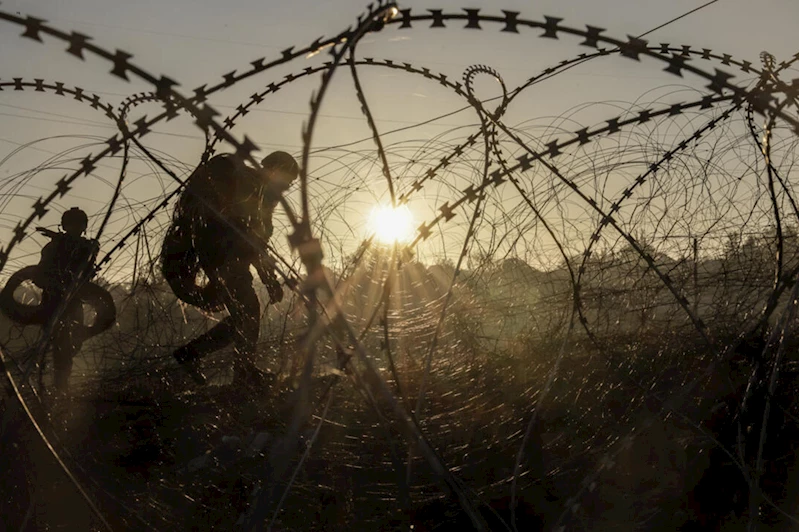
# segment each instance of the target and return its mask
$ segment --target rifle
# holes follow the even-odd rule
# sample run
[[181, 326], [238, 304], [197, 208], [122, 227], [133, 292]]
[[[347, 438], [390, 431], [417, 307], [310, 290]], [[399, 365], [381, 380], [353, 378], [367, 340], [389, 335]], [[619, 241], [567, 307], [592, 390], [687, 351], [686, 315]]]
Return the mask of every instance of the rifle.
[[51, 239], [57, 238], [59, 236], [64, 234], [41, 226], [37, 226], [36, 231]]
[[[55, 231], [41, 226], [37, 226], [36, 231], [51, 239], [53, 239], [61, 237], [66, 236], [66, 233]], [[83, 237], [79, 237], [81, 238], [90, 242], [91, 242], [94, 248], [99, 248], [99, 242], [95, 239], [88, 239]]]

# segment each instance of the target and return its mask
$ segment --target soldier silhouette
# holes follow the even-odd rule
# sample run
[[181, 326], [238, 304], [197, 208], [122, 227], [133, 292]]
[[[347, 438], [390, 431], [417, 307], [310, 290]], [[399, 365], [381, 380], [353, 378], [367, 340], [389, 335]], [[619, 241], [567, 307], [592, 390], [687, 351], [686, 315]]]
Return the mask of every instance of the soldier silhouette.
[[[42, 291], [42, 307], [51, 320], [60, 306], [65, 305], [62, 312], [53, 325], [51, 340], [54, 369], [54, 387], [58, 393], [67, 394], [74, 358], [86, 338], [84, 322], [83, 301], [77, 293], [68, 294], [81, 280], [86, 279], [100, 246], [96, 240], [87, 239], [82, 236], [88, 226], [88, 218], [85, 212], [75, 206], [63, 213], [61, 220], [61, 227], [64, 232], [55, 232], [39, 227], [40, 232], [52, 239], [43, 247], [39, 264], [36, 267], [32, 280]], [[70, 295], [69, 301], [64, 300]]]
[[[234, 385], [264, 384], [267, 376], [253, 362], [260, 326], [260, 304], [254, 289], [250, 266], [254, 266], [270, 297], [270, 303], [281, 302], [284, 293], [274, 271], [274, 262], [264, 251], [273, 231], [272, 216], [281, 196], [298, 176], [299, 168], [294, 158], [286, 152], [276, 151], [264, 158], [260, 169], [253, 169], [230, 154], [217, 155], [198, 167], [190, 177], [176, 207], [173, 223], [165, 238], [162, 253], [162, 272], [175, 293], [183, 301], [208, 310], [226, 309], [229, 315], [205, 333], [174, 352], [173, 357], [199, 385], [207, 382], [199, 362], [202, 357], [233, 343], [236, 355], [234, 362]], [[207, 278], [207, 283], [201, 287], [197, 281], [200, 268]]]

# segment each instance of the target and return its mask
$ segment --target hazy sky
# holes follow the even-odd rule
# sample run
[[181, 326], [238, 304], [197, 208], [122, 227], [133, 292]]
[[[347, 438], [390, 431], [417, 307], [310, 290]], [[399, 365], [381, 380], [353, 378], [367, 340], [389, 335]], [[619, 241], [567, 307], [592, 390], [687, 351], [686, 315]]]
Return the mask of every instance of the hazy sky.
[[[184, 94], [258, 58], [276, 56], [288, 46], [308, 44], [320, 35], [332, 36], [353, 23], [364, 7], [360, 0], [274, 2], [249, 0], [143, 0], [122, 2], [103, 0], [4, 0], [0, 9], [43, 18], [58, 28], [90, 34], [99, 45], [132, 53], [135, 62], [154, 74], [164, 74], [180, 82]], [[465, 67], [477, 63], [491, 64], [513, 86], [550, 65], [586, 51], [573, 39], [554, 41], [537, 38], [538, 31], [512, 36], [490, 29], [480, 32], [464, 30], [460, 22], [445, 31], [427, 29], [424, 24], [410, 31], [393, 29], [367, 36], [358, 46], [359, 56], [402, 60], [459, 78]], [[770, 50], [780, 61], [798, 52], [799, 4], [796, 0], [722, 0], [647, 37], [650, 41], [692, 45], [726, 53], [758, 63], [760, 50]], [[35, 167], [53, 155], [89, 142], [84, 137], [109, 137], [114, 129], [102, 115], [64, 98], [5, 90], [0, 95], [0, 157], [5, 157], [25, 143], [52, 136], [79, 136], [83, 139], [52, 139], [15, 154], [0, 167], [0, 177]], [[662, 73], [662, 64], [635, 65], [615, 58], [568, 72], [555, 84], [543, 84], [517, 105], [508, 121], [514, 125], [533, 118], [554, 117], [582, 102], [615, 100], [628, 103], [665, 84], [703, 86], [695, 80], [679, 80]], [[562, 17], [567, 25], [581, 27], [587, 24], [606, 28], [609, 36], [639, 35], [706, 2], [691, 0], [560, 0], [506, 2], [403, 2], [399, 7], [457, 9], [478, 6], [486, 13], [498, 13], [503, 9], [519, 11], [527, 18], [540, 19], [544, 15]], [[115, 105], [134, 92], [150, 89], [146, 85], [122, 82], [108, 75], [106, 65], [94, 60], [82, 62], [64, 53], [61, 43], [38, 43], [17, 37], [20, 29], [5, 23], [0, 26], [1, 80], [17, 77], [57, 80], [97, 93]], [[381, 132], [410, 125], [462, 107], [463, 102], [429, 80], [383, 71], [361, 75]], [[307, 112], [310, 93], [319, 85], [318, 77], [293, 84], [271, 97], [235, 131], [252, 137], [267, 150], [278, 148], [296, 152], [300, 146], [300, 128]], [[371, 203], [386, 197], [377, 168], [367, 161], [373, 145], [368, 141], [355, 146], [363, 151], [357, 172], [377, 174], [348, 189], [346, 183], [316, 184], [318, 209], [342, 201], [337, 228], [365, 223]], [[326, 146], [367, 138], [369, 133], [352, 92], [348, 74], [342, 69], [323, 109], [316, 146]], [[188, 170], [202, 149], [202, 134], [186, 120], [155, 128], [161, 134], [147, 137], [147, 144], [184, 163], [174, 167]], [[452, 128], [474, 124], [475, 116], [462, 113], [408, 133], [386, 136], [386, 142], [407, 143], [409, 150], [434, 150], [437, 135], [448, 134], [450, 144], [471, 132]], [[167, 183], [159, 184], [144, 166], [132, 166], [131, 172], [142, 177], [126, 189], [127, 210], [112, 217], [114, 235], [133, 221], [136, 202], [151, 206]], [[257, 89], [282, 76], [320, 62], [324, 57], [300, 60], [211, 99], [225, 116]], [[64, 206], [78, 203], [99, 219], [112, 190], [115, 162], [108, 160], [106, 177], [78, 186]], [[34, 176], [16, 192], [23, 196], [3, 207], [2, 226], [9, 227], [64, 171], [64, 167]], [[311, 167], [317, 175], [325, 174], [336, 154], [322, 154]], [[78, 148], [76, 159], [99, 149]], [[438, 188], [435, 202], [445, 197], [445, 188]], [[345, 179], [340, 172], [328, 175], [328, 180]], [[155, 105], [137, 115], [157, 112]]]

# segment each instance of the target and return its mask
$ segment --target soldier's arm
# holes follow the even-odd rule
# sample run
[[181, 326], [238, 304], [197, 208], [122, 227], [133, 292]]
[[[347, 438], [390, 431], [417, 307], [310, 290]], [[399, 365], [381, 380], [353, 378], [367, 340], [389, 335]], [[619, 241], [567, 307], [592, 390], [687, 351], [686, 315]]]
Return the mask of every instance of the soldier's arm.
[[275, 272], [276, 262], [274, 258], [272, 257], [264, 250], [258, 255], [258, 259], [255, 261], [254, 266], [261, 280], [265, 284], [278, 280]]
[[84, 257], [83, 257], [79, 267], [79, 274], [87, 276], [87, 278], [91, 278], [95, 275], [94, 264], [100, 249], [99, 242], [94, 239], [86, 239], [86, 245]]
[[263, 247], [258, 255], [259, 260], [256, 266], [259, 276], [266, 287], [270, 298], [270, 303], [278, 303], [283, 300], [284, 293], [275, 271], [277, 266], [275, 258], [270, 255], [266, 248], [269, 238], [271, 238], [273, 229], [272, 222], [272, 217], [274, 210], [276, 204], [272, 201], [264, 201], [259, 219], [260, 225], [259, 230], [261, 239], [263, 243]]
[[283, 290], [280, 282], [277, 277], [275, 270], [276, 263], [273, 257], [264, 252], [260, 257], [255, 266], [261, 280], [266, 288], [270, 298], [270, 303], [279, 303], [283, 298]]
[[282, 289], [276, 273], [276, 259], [270, 255], [267, 249], [268, 237], [264, 238], [264, 235], [271, 235], [271, 231], [265, 232], [261, 227], [261, 234], [257, 239], [259, 243], [259, 247], [254, 255], [255, 259], [253, 264], [262, 282], [267, 288], [272, 302], [277, 302], [283, 299]]

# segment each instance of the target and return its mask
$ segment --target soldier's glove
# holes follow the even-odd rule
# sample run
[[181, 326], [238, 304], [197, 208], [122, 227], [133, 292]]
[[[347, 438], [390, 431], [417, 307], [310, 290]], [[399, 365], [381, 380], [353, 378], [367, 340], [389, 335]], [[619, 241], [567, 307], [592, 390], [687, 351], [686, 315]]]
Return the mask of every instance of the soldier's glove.
[[262, 280], [266, 288], [270, 298], [270, 304], [278, 303], [282, 301], [284, 294], [282, 287], [280, 283], [275, 277], [271, 276], [265, 276], [266, 278]]

